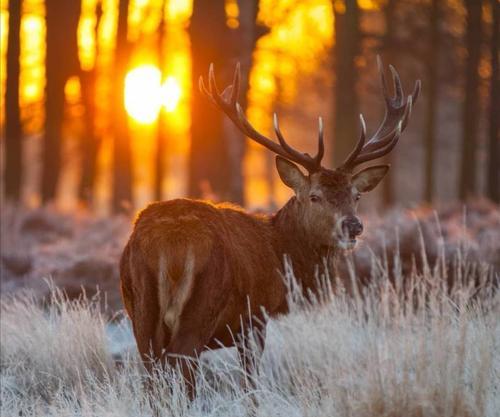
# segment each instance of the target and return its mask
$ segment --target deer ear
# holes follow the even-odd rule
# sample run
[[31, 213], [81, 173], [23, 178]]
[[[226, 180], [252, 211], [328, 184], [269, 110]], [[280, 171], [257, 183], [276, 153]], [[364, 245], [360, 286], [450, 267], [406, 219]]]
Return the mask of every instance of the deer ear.
[[391, 166], [389, 165], [375, 165], [367, 168], [353, 175], [352, 179], [352, 183], [360, 193], [368, 192], [374, 189], [386, 174]]
[[277, 170], [282, 181], [286, 185], [294, 190], [296, 194], [306, 185], [307, 178], [306, 177], [295, 164], [280, 156], [276, 156], [276, 164]]

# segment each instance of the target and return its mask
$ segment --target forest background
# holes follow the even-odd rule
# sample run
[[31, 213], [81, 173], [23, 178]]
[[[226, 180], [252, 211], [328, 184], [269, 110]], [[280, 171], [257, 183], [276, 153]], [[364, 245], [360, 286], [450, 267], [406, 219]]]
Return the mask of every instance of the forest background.
[[365, 116], [370, 134], [383, 116], [375, 55], [380, 54], [385, 63], [396, 66], [407, 90], [418, 77], [423, 81], [423, 92], [400, 144], [388, 159], [393, 168], [376, 194], [361, 204], [364, 210], [487, 197], [497, 203], [499, 195], [499, 6], [496, 0], [258, 0], [247, 1], [225, 0], [200, 1], [178, 0], [1, 0], [1, 77], [3, 188], [4, 199], [33, 207], [49, 204], [68, 211], [84, 207], [99, 213], [132, 212], [150, 201], [185, 196], [227, 200], [252, 208], [271, 209], [287, 200], [291, 193], [277, 179], [271, 153], [247, 140], [197, 91], [198, 80], [214, 62], [220, 85], [229, 83], [236, 63], [241, 62], [243, 77], [242, 105], [255, 128], [272, 137], [272, 113], [279, 113], [282, 130], [293, 146], [310, 153], [315, 145], [318, 115], [325, 119], [327, 166], [333, 167], [346, 156], [359, 135], [359, 112]]

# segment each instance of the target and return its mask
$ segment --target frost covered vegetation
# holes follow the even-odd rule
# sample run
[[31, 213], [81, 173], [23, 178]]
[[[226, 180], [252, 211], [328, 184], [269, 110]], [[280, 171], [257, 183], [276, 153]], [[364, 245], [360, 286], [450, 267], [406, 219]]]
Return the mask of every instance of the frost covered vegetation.
[[[26, 258], [31, 268], [17, 277], [11, 270], [1, 303], [0, 330], [1, 416], [321, 416], [436, 416], [492, 417], [497, 415], [500, 405], [500, 298], [498, 291], [498, 209], [481, 206], [469, 212], [465, 230], [461, 209], [442, 219], [440, 234], [432, 213], [418, 213], [420, 228], [403, 213], [394, 213], [380, 223], [367, 226], [378, 232], [368, 237], [366, 244], [381, 241], [371, 249], [378, 256], [368, 261], [364, 258], [371, 250], [361, 248], [355, 259], [356, 269], [337, 279], [321, 279], [322, 291], [315, 297], [304, 298], [289, 268], [285, 277], [290, 287], [290, 315], [269, 322], [265, 349], [250, 374], [239, 365], [234, 351], [210, 352], [192, 363], [197, 373], [196, 397], [189, 400], [182, 380], [174, 369], [146, 376], [135, 350], [123, 351], [117, 362], [115, 344], [108, 338], [109, 321], [127, 323], [104, 311], [100, 300], [70, 299], [59, 290], [51, 288], [41, 297], [37, 287], [13, 290], [15, 279], [30, 284], [41, 267], [50, 263], [37, 259], [42, 252], [51, 257], [53, 271], [71, 270], [73, 264], [94, 258], [111, 261], [127, 226], [120, 220], [97, 227], [91, 222], [77, 224], [84, 220], [67, 219], [69, 234], [44, 243], [26, 235], [22, 238], [32, 242]], [[87, 234], [110, 238], [101, 249], [80, 239]], [[380, 230], [389, 230], [388, 221], [399, 228], [399, 245], [389, 232], [384, 240], [377, 237]], [[25, 213], [20, 221], [10, 222], [10, 236], [18, 236], [15, 232], [32, 213]], [[8, 262], [16, 263], [22, 246], [20, 239], [9, 254]], [[63, 256], [64, 238], [70, 246], [71, 255]], [[356, 277], [367, 272], [370, 276], [360, 281]], [[65, 281], [61, 279], [56, 284], [64, 286]]]

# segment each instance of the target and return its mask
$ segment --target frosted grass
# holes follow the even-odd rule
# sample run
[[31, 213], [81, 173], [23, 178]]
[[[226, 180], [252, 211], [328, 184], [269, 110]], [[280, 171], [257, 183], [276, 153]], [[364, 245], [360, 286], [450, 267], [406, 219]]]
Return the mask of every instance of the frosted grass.
[[[361, 417], [378, 416], [495, 417], [500, 409], [500, 298], [495, 291], [499, 279], [486, 265], [471, 265], [464, 254], [456, 256], [454, 263], [456, 281], [451, 289], [446, 286], [445, 251], [441, 251], [440, 259], [434, 264], [425, 263], [421, 273], [413, 272], [404, 276], [398, 268], [397, 254], [390, 274], [383, 259], [376, 262], [370, 287], [361, 289], [352, 284], [348, 292], [333, 278], [319, 277], [321, 292], [305, 296], [288, 265], [285, 278], [289, 288], [290, 314], [270, 321], [267, 327], [266, 347], [263, 353], [254, 348], [249, 353], [255, 368], [249, 375], [240, 365], [233, 350], [213, 351], [192, 362], [196, 372], [196, 396], [190, 401], [184, 382], [175, 369], [159, 370], [152, 375], [146, 374], [135, 350], [128, 349], [127, 329], [106, 321], [98, 300], [68, 300], [54, 287], [50, 303], [42, 305], [27, 293], [2, 298], [0, 328], [1, 416], [194, 416], [342, 416]], [[480, 281], [470, 285], [472, 275], [476, 281], [479, 270]], [[109, 334], [115, 335], [111, 344]]]

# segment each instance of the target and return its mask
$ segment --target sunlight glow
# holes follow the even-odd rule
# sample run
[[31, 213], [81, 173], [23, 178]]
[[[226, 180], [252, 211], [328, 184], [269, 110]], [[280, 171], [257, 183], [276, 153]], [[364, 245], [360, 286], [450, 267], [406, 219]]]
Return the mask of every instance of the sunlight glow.
[[[44, 64], [45, 56], [45, 22], [44, 17], [33, 13], [24, 13], [21, 23], [21, 54], [20, 59], [21, 63], [20, 86], [21, 102], [23, 105], [36, 102], [41, 102], [44, 94], [45, 68]], [[26, 4], [34, 7], [37, 3]]]
[[131, 70], [127, 75], [125, 81], [125, 106], [128, 114], [139, 123], [148, 124], [153, 123], [157, 118], [160, 106], [160, 93], [161, 73], [158, 68], [152, 65], [144, 65]]
[[181, 97], [181, 88], [176, 78], [172, 76], [168, 76], [165, 81], [161, 87], [161, 103], [164, 107], [167, 112], [173, 112], [176, 108], [178, 104]]
[[125, 105], [127, 112], [133, 119], [142, 124], [152, 124], [157, 118], [162, 105], [168, 113], [175, 111], [177, 107], [182, 94], [181, 88], [178, 80], [172, 76], [168, 76], [163, 84], [161, 82], [161, 72], [155, 65], [143, 65], [132, 70], [128, 73], [125, 82]]
[[238, 4], [236, 0], [226, 0], [225, 3], [226, 19], [226, 23], [229, 28], [233, 29], [237, 29], [239, 26], [239, 9]]

